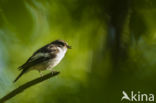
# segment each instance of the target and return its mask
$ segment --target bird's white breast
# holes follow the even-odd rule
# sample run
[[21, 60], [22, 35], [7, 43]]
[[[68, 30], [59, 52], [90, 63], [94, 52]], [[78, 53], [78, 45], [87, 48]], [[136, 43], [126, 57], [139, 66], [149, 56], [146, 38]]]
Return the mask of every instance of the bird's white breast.
[[60, 62], [63, 58], [67, 50], [66, 48], [62, 49], [59, 47], [58, 46], [59, 52], [57, 54], [56, 60]]
[[54, 67], [62, 60], [66, 53], [67, 49], [67, 48], [60, 49], [62, 48], [58, 47], [57, 47], [59, 51], [56, 55], [57, 56], [53, 59], [52, 59], [50, 68], [53, 68]]

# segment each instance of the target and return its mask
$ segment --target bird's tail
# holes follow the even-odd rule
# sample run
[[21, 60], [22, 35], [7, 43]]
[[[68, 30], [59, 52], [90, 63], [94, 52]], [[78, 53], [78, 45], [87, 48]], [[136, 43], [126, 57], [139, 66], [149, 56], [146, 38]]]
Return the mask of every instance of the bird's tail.
[[22, 71], [16, 78], [13, 82], [15, 83], [22, 75], [26, 72], [24, 68]]

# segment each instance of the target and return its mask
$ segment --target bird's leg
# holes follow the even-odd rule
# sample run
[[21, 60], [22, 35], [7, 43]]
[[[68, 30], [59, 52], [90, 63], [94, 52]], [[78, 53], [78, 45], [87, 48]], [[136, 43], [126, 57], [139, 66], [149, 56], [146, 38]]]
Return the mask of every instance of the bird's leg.
[[39, 69], [40, 76], [43, 77], [43, 75], [41, 71]]
[[54, 73], [58, 71], [54, 71], [52, 67], [51, 69], [48, 69], [51, 71], [52, 75], [56, 74]]
[[53, 76], [54, 71], [53, 70], [53, 69], [50, 69]]
[[51, 68], [52, 76], [53, 74], [53, 70]]

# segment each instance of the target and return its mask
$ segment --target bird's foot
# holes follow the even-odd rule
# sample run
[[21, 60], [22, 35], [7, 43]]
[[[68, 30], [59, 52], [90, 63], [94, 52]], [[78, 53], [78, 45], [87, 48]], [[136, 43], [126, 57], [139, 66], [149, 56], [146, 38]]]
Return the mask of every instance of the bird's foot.
[[51, 70], [52, 75], [53, 75], [57, 72], [59, 71], [55, 71]]
[[39, 71], [41, 77], [43, 77], [43, 75], [41, 71]]

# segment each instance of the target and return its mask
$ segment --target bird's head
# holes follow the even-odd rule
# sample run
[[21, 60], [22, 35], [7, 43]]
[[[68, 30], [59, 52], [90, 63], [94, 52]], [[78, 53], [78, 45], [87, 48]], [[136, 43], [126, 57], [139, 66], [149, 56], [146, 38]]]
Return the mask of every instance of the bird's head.
[[54, 45], [55, 45], [63, 49], [64, 48], [71, 49], [71, 46], [68, 45], [68, 43], [62, 40], [56, 40], [50, 43]]

